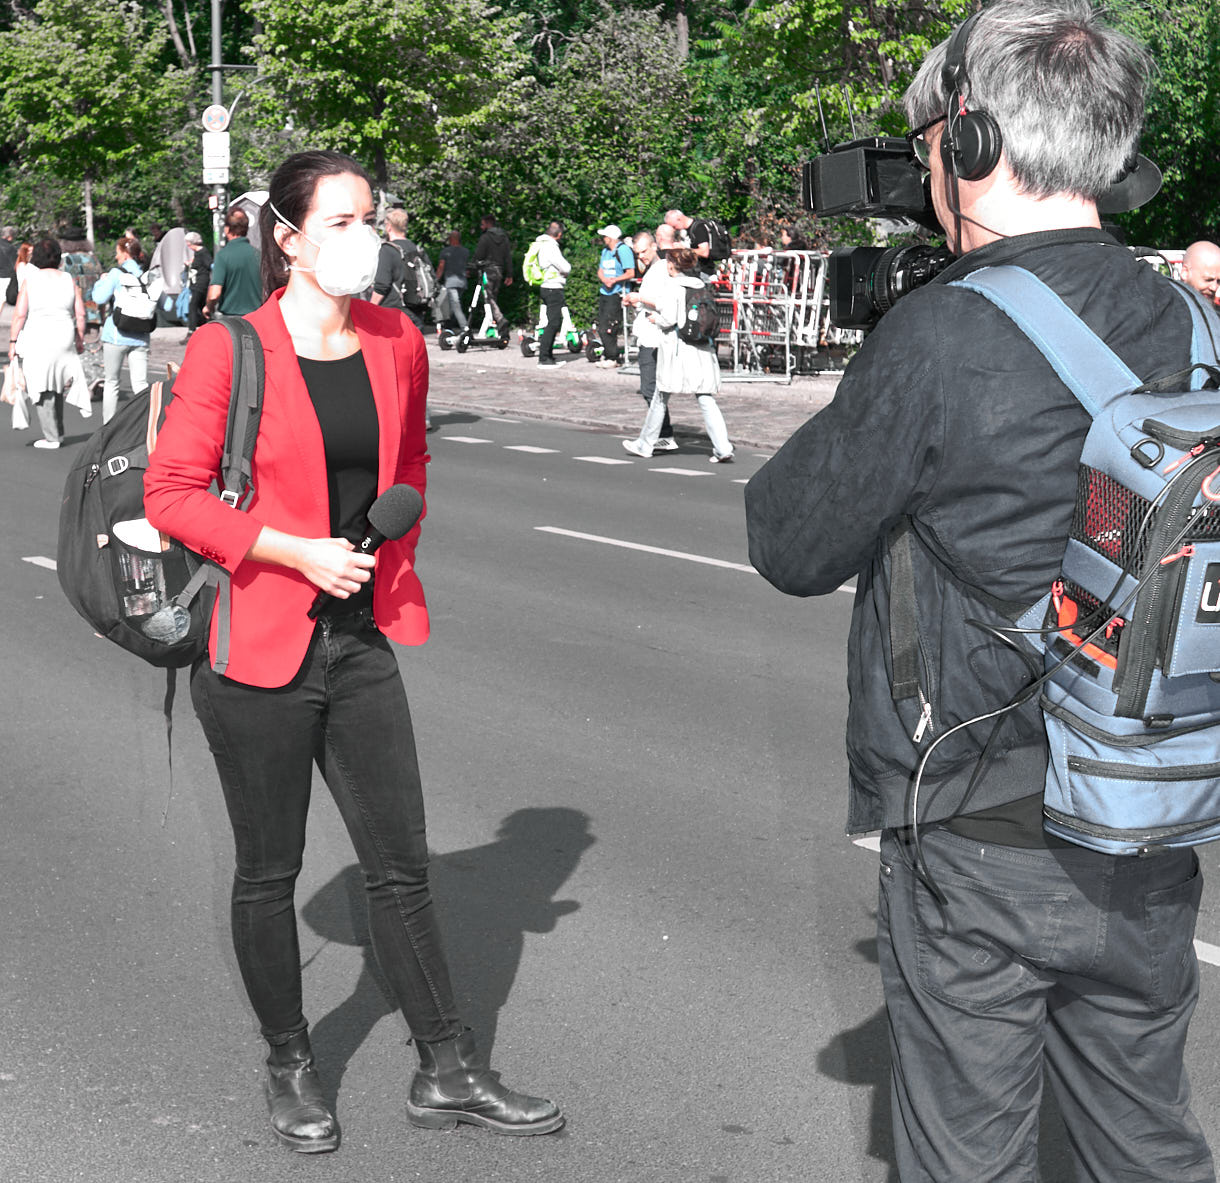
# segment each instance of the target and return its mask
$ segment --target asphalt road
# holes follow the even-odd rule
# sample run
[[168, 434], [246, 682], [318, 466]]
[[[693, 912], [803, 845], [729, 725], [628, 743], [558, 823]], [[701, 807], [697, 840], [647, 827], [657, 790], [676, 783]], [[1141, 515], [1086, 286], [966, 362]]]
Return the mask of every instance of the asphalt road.
[[[270, 1138], [260, 1091], [262, 1045], [235, 972], [226, 929], [231, 847], [213, 769], [183, 688], [175, 711], [173, 788], [169, 794], [160, 674], [94, 636], [62, 600], [53, 571], [33, 560], [53, 556], [59, 494], [74, 450], [35, 452], [26, 433], [0, 435], [0, 482], [6, 519], [0, 586], [6, 605], [5, 820], [0, 832], [1, 947], [0, 1178], [14, 1183], [329, 1180], [765, 1183], [889, 1178], [887, 1055], [873, 940], [876, 855], [844, 836], [844, 646], [851, 596], [800, 602], [781, 596], [747, 568], [740, 484], [762, 461], [744, 448], [734, 466], [709, 466], [704, 450], [630, 461], [613, 434], [435, 408], [430, 502], [418, 561], [434, 620], [428, 645], [398, 652], [413, 707], [428, 800], [435, 889], [465, 1014], [509, 1083], [556, 1097], [570, 1118], [561, 1135], [524, 1140], [414, 1131], [402, 1115], [412, 1056], [371, 964], [348, 839], [319, 779], [299, 892], [307, 1006], [322, 1071], [336, 1098], [345, 1140], [338, 1154], [305, 1160]], [[1219, 968], [1207, 965], [1191, 1050], [1199, 1116], [1217, 1146]], [[1060, 1132], [1048, 1112], [1043, 1180], [1068, 1183]], [[1207, 892], [1199, 937], [1220, 944], [1220, 918]], [[1217, 871], [1215, 847], [1203, 850], [1205, 872]]]

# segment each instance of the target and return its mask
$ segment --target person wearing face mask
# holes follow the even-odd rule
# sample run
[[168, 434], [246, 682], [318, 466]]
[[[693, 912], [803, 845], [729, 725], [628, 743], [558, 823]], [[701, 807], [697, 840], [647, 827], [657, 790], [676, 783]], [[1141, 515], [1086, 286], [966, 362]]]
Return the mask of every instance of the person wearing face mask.
[[[356, 161], [334, 151], [290, 156], [273, 174], [260, 222], [265, 303], [247, 317], [264, 347], [265, 393], [252, 474], [254, 497], [243, 512], [208, 491], [218, 474], [228, 409], [232, 345], [222, 325], [205, 325], [192, 337], [145, 480], [145, 510], [151, 522], [232, 573], [228, 667], [218, 670], [215, 644], [191, 669], [192, 698], [216, 763], [237, 846], [231, 920], [237, 963], [269, 1049], [266, 1091], [274, 1136], [298, 1153], [335, 1150], [340, 1130], [320, 1084], [304, 1017], [294, 889], [303, 856], [313, 763], [318, 762], [363, 868], [370, 937], [381, 970], [406, 1021], [420, 1061], [407, 1095], [407, 1118], [418, 1127], [449, 1129], [464, 1121], [504, 1135], [544, 1134], [565, 1122], [554, 1103], [510, 1090], [489, 1070], [458, 1013], [430, 893], [422, 791], [407, 699], [390, 642], [423, 644], [429, 619], [413, 560], [420, 527], [368, 554], [359, 548], [372, 502], [394, 484], [425, 491], [425, 403], [428, 373], [425, 340], [403, 312], [352, 298], [372, 282], [379, 255], [370, 178]], [[315, 622], [310, 611], [320, 591], [329, 597]]]
[[259, 254], [248, 239], [249, 219], [244, 211], [237, 209], [229, 212], [226, 218], [224, 230], [226, 242], [217, 253], [212, 268], [205, 309], [206, 315], [210, 317], [216, 314], [242, 316], [255, 310], [262, 301]]

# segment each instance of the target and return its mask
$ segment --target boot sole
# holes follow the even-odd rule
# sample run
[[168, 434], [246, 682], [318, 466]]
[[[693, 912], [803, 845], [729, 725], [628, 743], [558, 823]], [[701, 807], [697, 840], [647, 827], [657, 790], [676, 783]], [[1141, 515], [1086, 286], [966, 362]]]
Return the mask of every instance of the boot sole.
[[509, 1136], [529, 1136], [546, 1134], [557, 1130], [565, 1124], [565, 1118], [562, 1113], [528, 1124], [511, 1125], [499, 1122], [479, 1114], [462, 1111], [441, 1110], [417, 1107], [408, 1102], [407, 1107], [408, 1120], [418, 1128], [442, 1130], [453, 1130], [461, 1122], [481, 1127], [497, 1134]]
[[273, 1134], [281, 1144], [298, 1153], [308, 1154], [330, 1152], [336, 1150], [339, 1144], [340, 1137], [338, 1132], [328, 1138], [301, 1138], [281, 1132], [272, 1127]]

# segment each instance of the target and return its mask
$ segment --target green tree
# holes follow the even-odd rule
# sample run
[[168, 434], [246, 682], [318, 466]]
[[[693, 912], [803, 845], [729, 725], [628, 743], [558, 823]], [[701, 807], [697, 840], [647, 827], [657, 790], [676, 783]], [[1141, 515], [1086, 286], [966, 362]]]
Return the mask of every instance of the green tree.
[[1116, 11], [1120, 25], [1147, 46], [1157, 65], [1150, 91], [1142, 151], [1163, 170], [1164, 182], [1161, 193], [1144, 208], [1118, 218], [1132, 242], [1160, 247], [1184, 247], [1196, 239], [1215, 237], [1220, 220], [1220, 158], [1216, 146], [1220, 138], [1220, 7], [1212, 0], [1125, 0]]
[[378, 184], [385, 188], [391, 166], [415, 167], [439, 154], [448, 137], [471, 131], [517, 106], [525, 51], [518, 43], [521, 23], [482, 0], [448, 0], [440, 4], [422, 0], [321, 0], [305, 5], [296, 0], [251, 0], [262, 30], [254, 38], [254, 59], [265, 82], [259, 100], [259, 116], [271, 126], [283, 126], [285, 113], [311, 133], [313, 145], [344, 149], [371, 164]]
[[184, 102], [186, 74], [163, 63], [166, 35], [163, 27], [148, 20], [140, 4], [128, 0], [40, 0], [30, 12], [19, 14], [8, 31], [0, 33], [0, 116], [20, 150], [23, 169], [82, 185], [86, 232], [93, 238], [92, 184], [100, 178], [119, 170], [142, 154], [157, 153]]

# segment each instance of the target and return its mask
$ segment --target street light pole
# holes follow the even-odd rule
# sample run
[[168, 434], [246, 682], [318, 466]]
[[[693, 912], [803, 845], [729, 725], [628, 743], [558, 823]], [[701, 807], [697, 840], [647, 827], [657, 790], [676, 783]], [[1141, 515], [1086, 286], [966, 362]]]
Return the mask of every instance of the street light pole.
[[[223, 88], [221, 36], [222, 22], [221, 16], [222, 0], [211, 0], [211, 63], [212, 103], [223, 106]], [[221, 228], [223, 223], [225, 200], [225, 186], [218, 184], [214, 186], [215, 206], [213, 210], [213, 252], [219, 251], [221, 243]]]

